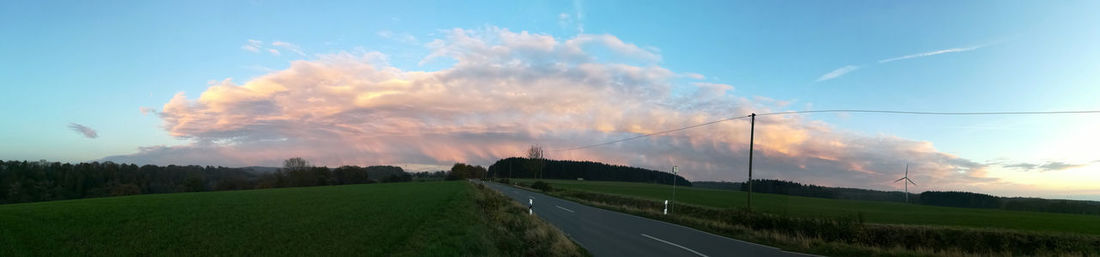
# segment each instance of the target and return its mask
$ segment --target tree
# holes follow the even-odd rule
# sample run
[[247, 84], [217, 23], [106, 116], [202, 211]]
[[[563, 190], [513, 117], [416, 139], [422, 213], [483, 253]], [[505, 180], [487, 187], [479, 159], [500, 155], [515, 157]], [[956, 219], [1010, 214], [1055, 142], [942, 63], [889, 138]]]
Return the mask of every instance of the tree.
[[544, 157], [545, 159], [544, 151], [542, 147], [537, 145], [532, 145], [529, 149], [527, 155], [528, 160], [527, 163], [528, 168], [536, 173], [538, 178], [541, 179], [542, 177], [542, 171], [544, 164]]
[[302, 158], [298, 157], [294, 157], [284, 161], [284, 169], [288, 171], [304, 170], [310, 167], [308, 162]]
[[323, 179], [328, 178], [324, 174], [327, 168], [324, 171], [316, 167], [311, 166], [307, 161], [299, 157], [294, 157], [284, 161], [284, 168], [280, 171], [285, 174], [287, 181], [286, 186], [294, 187], [323, 185]]
[[446, 177], [447, 180], [472, 179], [482, 178], [486, 177], [487, 172], [485, 168], [481, 166], [470, 165], [463, 163], [455, 163]]

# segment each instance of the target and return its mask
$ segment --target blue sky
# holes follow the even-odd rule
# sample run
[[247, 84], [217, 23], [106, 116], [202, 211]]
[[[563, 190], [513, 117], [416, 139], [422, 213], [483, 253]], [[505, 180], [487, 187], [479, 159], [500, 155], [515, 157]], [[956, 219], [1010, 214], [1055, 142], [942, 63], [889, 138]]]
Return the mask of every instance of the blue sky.
[[[7, 1], [0, 3], [0, 57], [0, 82], [6, 93], [0, 111], [5, 118], [0, 129], [0, 159], [86, 161], [139, 152], [138, 147], [194, 145], [200, 136], [176, 138], [158, 114], [143, 114], [138, 108], [161, 109], [180, 91], [192, 100], [227, 78], [238, 84], [290, 68], [293, 61], [316, 61], [326, 54], [372, 52], [385, 53], [387, 65], [400, 70], [430, 72], [453, 69], [463, 58], [424, 59], [433, 52], [432, 41], [449, 42], [455, 28], [478, 31], [504, 30], [550, 36], [562, 42], [580, 35], [608, 35], [659, 57], [657, 61], [618, 55], [613, 45], [584, 48], [596, 62], [661, 67], [677, 74], [699, 74], [704, 78], [673, 78], [672, 91], [687, 94], [691, 83], [702, 82], [733, 86], [730, 93], [771, 111], [852, 108], [927, 111], [1028, 111], [1100, 109], [1100, 27], [1100, 3], [1093, 1], [1044, 2], [1040, 1], [965, 2], [955, 1], [766, 1], [746, 3], [731, 1], [651, 2], [629, 1], [493, 1], [461, 2], [409, 1], [369, 3], [355, 1], [318, 3], [300, 1], [76, 2]], [[939, 117], [866, 114], [816, 114], [802, 119], [823, 123], [843, 133], [931, 142], [937, 151], [980, 163], [1090, 163], [1100, 158], [1090, 150], [1100, 139], [1086, 134], [1100, 129], [1100, 117], [1093, 115], [967, 117]], [[1061, 181], [1098, 178], [1096, 165], [1083, 165], [1076, 174], [1037, 187], [1056, 188]], [[1038, 172], [1003, 169], [991, 173], [1020, 182]], [[1062, 197], [1094, 197], [1100, 193], [1079, 188], [1073, 192], [1043, 192]], [[89, 138], [69, 127], [72, 122], [96, 130], [98, 137]], [[828, 80], [822, 76], [847, 66], [859, 67]], [[646, 167], [654, 156], [644, 155], [647, 161], [617, 160]], [[470, 157], [436, 158], [435, 166]], [[699, 178], [733, 180], [738, 177], [709, 174]], [[546, 145], [570, 145], [570, 141], [539, 140]], [[989, 192], [1012, 194], [1018, 192], [991, 186]], [[653, 129], [675, 127], [674, 123], [652, 123]], [[257, 53], [247, 49], [256, 40]]]

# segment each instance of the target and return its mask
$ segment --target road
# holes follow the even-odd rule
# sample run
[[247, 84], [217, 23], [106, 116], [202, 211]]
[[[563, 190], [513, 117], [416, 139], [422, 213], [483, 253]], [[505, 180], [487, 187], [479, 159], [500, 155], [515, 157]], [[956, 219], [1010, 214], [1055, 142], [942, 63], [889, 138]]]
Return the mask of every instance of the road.
[[799, 253], [787, 252], [776, 248], [728, 238], [679, 225], [597, 208], [497, 183], [482, 182], [487, 186], [496, 190], [526, 206], [531, 198], [534, 203], [534, 214], [558, 228], [596, 257], [613, 256], [681, 256], [696, 257], [719, 256], [816, 256]]

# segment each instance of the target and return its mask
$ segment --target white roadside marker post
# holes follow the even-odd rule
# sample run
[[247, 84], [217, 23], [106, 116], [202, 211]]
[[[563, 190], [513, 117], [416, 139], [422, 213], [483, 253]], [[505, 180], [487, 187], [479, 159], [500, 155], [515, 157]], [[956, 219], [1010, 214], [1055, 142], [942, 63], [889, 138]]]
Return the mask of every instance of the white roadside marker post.
[[665, 200], [664, 203], [664, 207], [663, 214], [666, 215], [667, 215], [668, 211], [668, 205], [669, 201], [667, 200]]
[[533, 199], [530, 199], [529, 197], [529, 215], [533, 215]]

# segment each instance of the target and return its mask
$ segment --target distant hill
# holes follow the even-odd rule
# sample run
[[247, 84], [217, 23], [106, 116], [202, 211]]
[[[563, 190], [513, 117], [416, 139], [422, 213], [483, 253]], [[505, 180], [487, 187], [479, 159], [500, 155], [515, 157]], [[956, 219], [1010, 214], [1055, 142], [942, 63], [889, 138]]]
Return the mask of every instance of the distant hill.
[[[1100, 215], [1100, 202], [1092, 201], [1053, 199], [1009, 197], [1001, 197], [984, 194], [968, 192], [952, 192], [929, 191], [919, 194], [909, 194], [910, 202], [925, 205], [953, 207], [997, 209], [1078, 214]], [[905, 202], [905, 193], [897, 191], [885, 191], [851, 188], [828, 187], [778, 180], [753, 180], [753, 192], [836, 199], [876, 201]], [[693, 183], [695, 187], [743, 191], [747, 191], [747, 184], [740, 182], [726, 182], [702, 181]]]
[[734, 182], [704, 181], [692, 181], [693, 187], [700, 188], [717, 189], [726, 190], [741, 191], [742, 182]]
[[243, 171], [258, 175], [273, 173], [279, 170], [281, 168], [275, 167], [251, 166], [247, 166], [249, 167], [240, 167], [239, 169], [243, 170]]
[[[605, 164], [597, 162], [587, 161], [542, 160], [542, 178], [549, 179], [563, 179], [574, 180], [578, 179], [598, 181], [612, 181], [657, 183], [670, 185], [674, 183], [681, 186], [691, 186], [692, 183], [680, 176], [666, 172], [626, 166]], [[538, 178], [536, 164], [529, 159], [514, 157], [497, 161], [488, 168], [488, 177], [515, 178]]]

